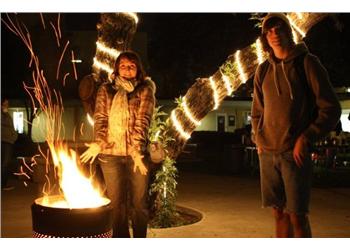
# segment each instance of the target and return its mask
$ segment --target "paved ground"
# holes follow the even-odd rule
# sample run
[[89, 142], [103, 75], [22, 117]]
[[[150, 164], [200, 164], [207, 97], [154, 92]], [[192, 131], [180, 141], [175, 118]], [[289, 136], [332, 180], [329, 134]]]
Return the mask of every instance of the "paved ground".
[[[184, 237], [194, 238], [211, 237], [228, 237], [233, 238], [248, 237], [262, 237], [266, 238], [273, 237], [273, 223], [270, 210], [261, 208], [260, 199], [259, 181], [257, 177], [241, 176], [232, 176], [215, 175], [196, 171], [180, 170], [178, 181], [178, 204], [187, 207], [194, 209], [202, 213], [203, 217], [201, 221], [194, 224], [180, 227], [164, 229], [149, 229], [148, 237], [167, 237], [171, 238]], [[312, 195], [310, 219], [314, 237], [350, 237], [350, 188], [313, 188]], [[1, 227], [2, 231], [2, 237], [31, 237], [31, 217], [30, 206], [38, 194], [37, 185], [30, 182], [28, 187], [24, 187], [23, 183], [17, 180], [11, 180], [16, 188], [10, 191], [2, 191]]]

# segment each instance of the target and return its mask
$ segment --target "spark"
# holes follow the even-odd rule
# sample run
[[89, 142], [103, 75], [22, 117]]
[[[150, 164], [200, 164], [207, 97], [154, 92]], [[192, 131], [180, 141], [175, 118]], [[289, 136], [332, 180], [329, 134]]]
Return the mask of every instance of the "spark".
[[36, 159], [35, 158], [40, 156], [41, 155], [37, 154], [33, 156], [32, 156], [31, 160], [32, 162], [36, 162]]
[[77, 74], [75, 63], [74, 60], [75, 62], [74, 52], [75, 51], [71, 50], [71, 54], [72, 60], [70, 60], [74, 63], [72, 63], [73, 67], [75, 80], [77, 80], [78, 79]]
[[59, 76], [59, 71], [61, 63], [62, 60], [66, 50], [69, 44], [69, 42], [68, 40], [61, 55], [57, 69], [56, 78], [57, 81]]
[[80, 129], [80, 133], [83, 137], [84, 134], [83, 131], [84, 123], [81, 123]]
[[235, 54], [235, 58], [236, 60], [239, 73], [240, 77], [242, 83], [245, 83], [247, 80], [246, 74], [244, 73], [243, 66], [241, 62], [240, 56], [241, 52], [239, 49]]
[[70, 73], [66, 73], [63, 80], [63, 86], [65, 86], [66, 79], [68, 76], [69, 74], [70, 76]]
[[[35, 55], [31, 45], [30, 37], [27, 31], [27, 37], [24, 33], [20, 25], [15, 25], [12, 20], [8, 14], [6, 14], [6, 15], [8, 19], [9, 23], [8, 23], [2, 19], [2, 21], [5, 25], [10, 30], [21, 39], [29, 51], [31, 55], [31, 60], [33, 59], [34, 55]], [[26, 30], [27, 30], [25, 25], [23, 24], [22, 24]]]
[[209, 79], [209, 81], [210, 85], [213, 91], [214, 106], [213, 110], [216, 110], [219, 106], [219, 97], [215, 82], [211, 76]]
[[21, 166], [20, 169], [20, 173], [14, 173], [14, 175], [19, 176], [24, 176], [28, 179], [32, 179], [31, 178], [28, 174], [23, 171], [23, 166]]
[[183, 99], [182, 106], [184, 111], [186, 115], [191, 121], [192, 122], [197, 126], [201, 125], [201, 122], [195, 119], [192, 114], [188, 107], [186, 100], [187, 101], [186, 97], [185, 96]]
[[50, 20], [50, 25], [51, 25], [54, 31], [56, 37], [56, 41], [59, 48], [60, 47], [59, 36], [55, 26], [54, 25]]
[[188, 140], [190, 138], [190, 134], [186, 133], [182, 127], [176, 116], [176, 109], [174, 109], [171, 114], [171, 119], [176, 129], [185, 140]]
[[40, 14], [41, 20], [44, 30], [46, 29], [44, 18], [41, 12]]
[[35, 172], [30, 168], [32, 167], [29, 167], [25, 161], [24, 157], [23, 159], [22, 157], [22, 161], [24, 165], [30, 172]]
[[58, 13], [57, 26], [58, 34], [60, 39], [61, 39], [61, 35], [60, 22], [60, 13]]

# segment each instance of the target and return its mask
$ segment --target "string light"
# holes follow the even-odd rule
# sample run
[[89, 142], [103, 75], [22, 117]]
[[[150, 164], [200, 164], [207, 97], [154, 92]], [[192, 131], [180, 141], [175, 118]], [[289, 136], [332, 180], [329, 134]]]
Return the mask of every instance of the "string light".
[[222, 78], [224, 82], [225, 86], [227, 90], [227, 95], [231, 95], [233, 91], [232, 87], [231, 86], [231, 82], [228, 76], [225, 75], [221, 72], [220, 72], [222, 76]]
[[294, 43], [297, 44], [298, 42], [298, 35], [295, 30], [296, 29], [292, 28], [292, 32], [293, 38]]
[[305, 37], [306, 36], [305, 32], [300, 29], [290, 17], [290, 16], [287, 15], [287, 17], [290, 23], [295, 30], [300, 34], [301, 34], [302, 37]]
[[242, 83], [245, 83], [247, 80], [247, 78], [244, 72], [242, 62], [241, 64], [240, 55], [240, 50], [239, 50], [235, 53], [235, 57], [237, 64], [240, 77]]
[[171, 118], [172, 122], [174, 125], [176, 129], [184, 139], [188, 140], [190, 138], [190, 134], [186, 133], [182, 127], [180, 123], [177, 119], [175, 112], [176, 112], [176, 109], [174, 109], [171, 114]]
[[113, 73], [113, 69], [108, 65], [99, 61], [95, 58], [93, 60], [94, 62], [93, 67], [95, 67], [99, 69], [101, 69], [105, 71], [110, 75]]
[[219, 96], [217, 91], [215, 82], [211, 76], [209, 79], [209, 81], [210, 85], [213, 91], [214, 106], [213, 110], [216, 110], [219, 106]]
[[134, 19], [136, 24], [138, 23], [138, 17], [136, 13], [132, 12], [125, 12], [125, 14], [130, 16]]
[[110, 48], [106, 46], [102, 43], [98, 41], [96, 43], [97, 47], [97, 51], [98, 50], [107, 54], [113, 58], [116, 59], [119, 55], [120, 53], [121, 52], [115, 49]]
[[259, 37], [256, 41], [256, 52], [258, 60], [259, 65], [260, 64], [264, 62], [263, 51], [262, 44], [260, 39]]
[[188, 118], [197, 126], [201, 125], [201, 122], [195, 119], [192, 114], [188, 107], [188, 106], [186, 102], [186, 97], [183, 98], [182, 106], [185, 113]]
[[297, 15], [298, 19], [303, 19], [303, 13], [299, 12], [294, 13]]

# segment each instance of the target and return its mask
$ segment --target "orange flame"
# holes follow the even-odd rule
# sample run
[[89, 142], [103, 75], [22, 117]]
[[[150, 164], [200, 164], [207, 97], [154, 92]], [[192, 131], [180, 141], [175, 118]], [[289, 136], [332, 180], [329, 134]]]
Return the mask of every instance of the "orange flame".
[[108, 199], [104, 198], [102, 192], [98, 188], [93, 185], [91, 177], [89, 178], [85, 177], [83, 173], [79, 169], [77, 163], [77, 156], [75, 151], [71, 149], [69, 151], [62, 143], [61, 145], [54, 147], [50, 144], [50, 148], [53, 159], [54, 164], [58, 169], [59, 182], [61, 190], [63, 191], [63, 195], [62, 199], [58, 201], [52, 202], [47, 198], [43, 200], [43, 205], [52, 207], [71, 208], [91, 208], [106, 205], [109, 201]]
[[[23, 83], [25, 91], [29, 94], [33, 108], [36, 108], [35, 99], [46, 117], [46, 142], [48, 143], [55, 167], [54, 171], [58, 170], [58, 174], [60, 189], [63, 193], [63, 196], [60, 195], [56, 196], [48, 195], [50, 192], [50, 179], [48, 175], [49, 157], [44, 154], [39, 147], [40, 154], [46, 161], [46, 176], [47, 181], [43, 188], [44, 195], [41, 204], [45, 206], [65, 208], [90, 208], [102, 206], [109, 203], [109, 199], [103, 197], [102, 192], [97, 188], [93, 186], [91, 178], [87, 178], [79, 169], [77, 163], [77, 157], [75, 151], [69, 150], [67, 146], [63, 144], [62, 139], [63, 135], [62, 130], [64, 127], [62, 123], [62, 115], [64, 111], [62, 98], [60, 92], [50, 88], [42, 70], [40, 66], [39, 59], [36, 55], [32, 46], [31, 37], [28, 30], [24, 24], [20, 22], [14, 22], [7, 13], [7, 21], [3, 20], [4, 24], [15, 34], [19, 36], [31, 54], [31, 60], [34, 64], [32, 75], [34, 86], [30, 86]], [[60, 16], [59, 14], [56, 28], [51, 21], [50, 23], [54, 30], [57, 39], [58, 47], [61, 36], [61, 32], [59, 27], [60, 21]], [[59, 77], [60, 66], [70, 41], [67, 41], [59, 60], [56, 75], [57, 81]], [[17, 175], [23, 175], [30, 179], [21, 166], [21, 172]], [[42, 15], [40, 16], [45, 30], [45, 23]], [[24, 162], [25, 167], [31, 171], [31, 168]], [[66, 73], [63, 80], [63, 85], [68, 74]], [[31, 162], [35, 162], [34, 157]], [[48, 185], [48, 189], [44, 188]], [[73, 58], [75, 57], [72, 51]], [[74, 68], [75, 77], [76, 72]]]

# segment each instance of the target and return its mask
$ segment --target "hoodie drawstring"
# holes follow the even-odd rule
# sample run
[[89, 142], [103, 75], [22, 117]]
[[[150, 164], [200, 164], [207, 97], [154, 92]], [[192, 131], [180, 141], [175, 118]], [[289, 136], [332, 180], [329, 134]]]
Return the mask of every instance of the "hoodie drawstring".
[[278, 83], [277, 74], [276, 66], [273, 62], [272, 65], [273, 69], [274, 81], [274, 82], [278, 96], [282, 95], [281, 94], [281, 91], [280, 91]]
[[293, 100], [294, 98], [292, 90], [291, 84], [286, 74], [284, 66], [284, 62], [282, 60], [282, 68], [283, 74], [287, 82], [290, 94], [290, 99]]

